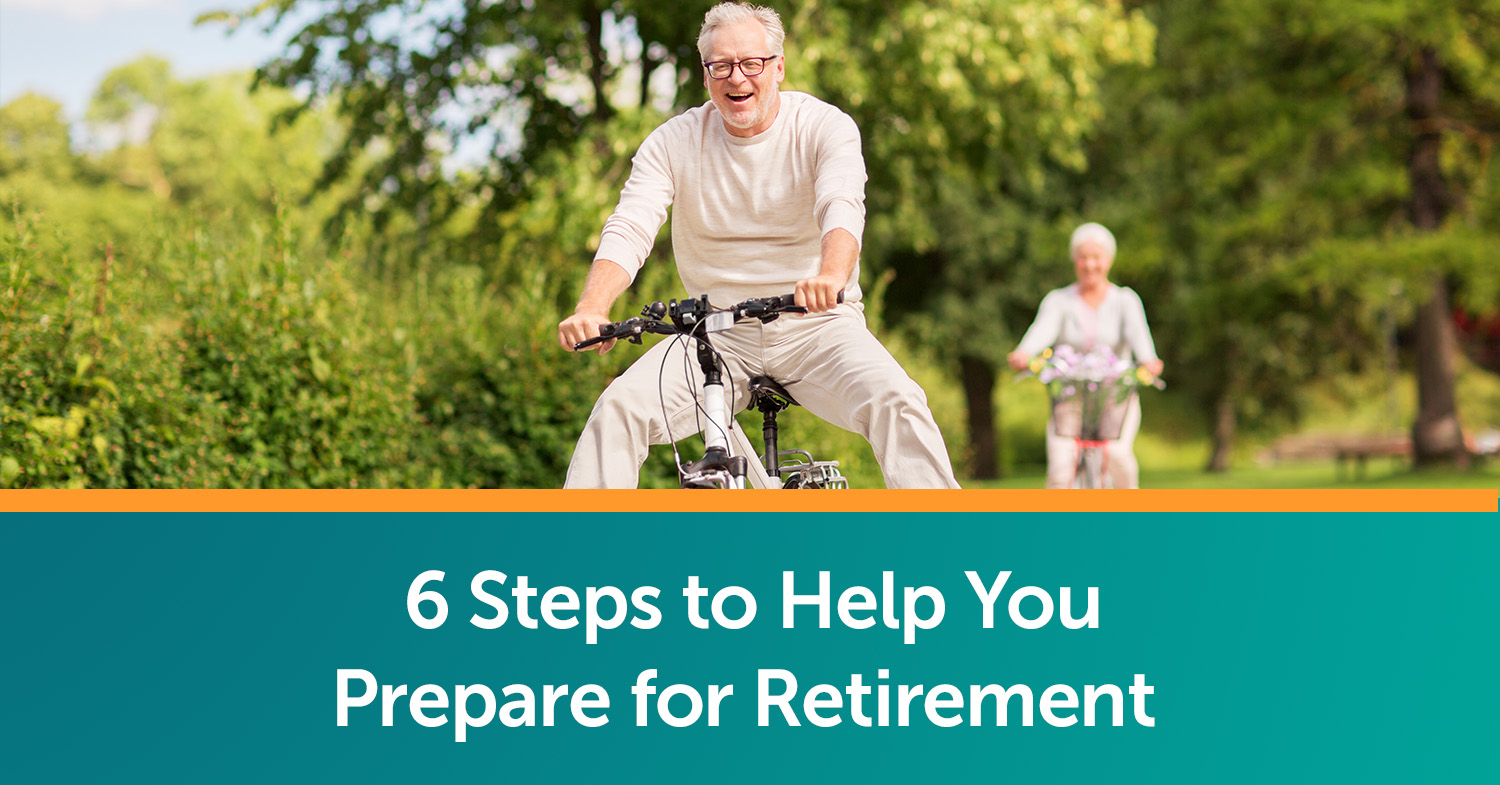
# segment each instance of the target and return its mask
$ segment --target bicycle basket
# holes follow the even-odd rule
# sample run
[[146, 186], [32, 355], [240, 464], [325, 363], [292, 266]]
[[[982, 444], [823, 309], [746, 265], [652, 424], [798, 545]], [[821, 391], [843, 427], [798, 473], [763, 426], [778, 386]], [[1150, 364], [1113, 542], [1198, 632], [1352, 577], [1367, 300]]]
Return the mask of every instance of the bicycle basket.
[[1080, 439], [1086, 441], [1103, 441], [1119, 439], [1130, 403], [1136, 394], [1134, 389], [1113, 383], [1080, 380], [1064, 384], [1052, 399], [1053, 432], [1059, 437]]

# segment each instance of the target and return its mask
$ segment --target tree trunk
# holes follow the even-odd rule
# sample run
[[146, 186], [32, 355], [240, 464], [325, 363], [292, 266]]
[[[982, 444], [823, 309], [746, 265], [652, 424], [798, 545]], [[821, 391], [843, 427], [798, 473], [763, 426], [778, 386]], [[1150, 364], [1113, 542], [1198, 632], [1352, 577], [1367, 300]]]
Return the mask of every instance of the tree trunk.
[[1440, 154], [1442, 137], [1439, 107], [1442, 89], [1441, 66], [1434, 50], [1424, 47], [1409, 65], [1406, 77], [1406, 112], [1412, 124], [1414, 139], [1409, 161], [1409, 177], [1412, 188], [1410, 207], [1411, 219], [1416, 228], [1426, 231], [1434, 231], [1440, 228], [1451, 207], [1452, 199], [1441, 169]]
[[645, 50], [649, 50], [650, 44], [648, 43], [643, 46], [643, 51], [640, 62], [641, 66], [639, 108], [644, 109], [650, 105], [650, 83], [651, 77], [657, 67], [661, 65], [661, 61], [650, 57]]
[[982, 359], [967, 355], [960, 358], [962, 381], [966, 397], [971, 459], [970, 472], [974, 479], [990, 480], [999, 478], [998, 443], [996, 434], [993, 399], [996, 378], [994, 370], [990, 363]]
[[607, 57], [602, 41], [602, 31], [604, 24], [604, 14], [607, 9], [600, 6], [596, 0], [586, 0], [583, 6], [583, 13], [587, 30], [587, 44], [590, 57], [590, 78], [594, 94], [595, 104], [593, 114], [594, 119], [601, 122], [609, 120], [613, 115], [613, 108], [608, 97], [606, 77]]
[[[1469, 464], [1456, 409], [1453, 355], [1455, 346], [1448, 289], [1443, 273], [1434, 273], [1431, 298], [1417, 310], [1416, 339], [1419, 412], [1411, 430], [1415, 464], [1449, 463], [1460, 466]], [[1441, 168], [1441, 119], [1439, 107], [1443, 84], [1442, 69], [1436, 51], [1429, 46], [1420, 50], [1409, 64], [1406, 76], [1406, 111], [1415, 135], [1409, 161], [1409, 175], [1412, 189], [1410, 213], [1413, 226], [1422, 231], [1438, 231], [1452, 206], [1452, 198]]]
[[1412, 428], [1413, 458], [1417, 465], [1445, 463], [1467, 468], [1469, 460], [1457, 414], [1453, 361], [1455, 342], [1447, 285], [1442, 274], [1437, 272], [1434, 277], [1432, 298], [1418, 309], [1416, 327], [1416, 363], [1419, 410]]
[[1208, 472], [1220, 473], [1228, 471], [1237, 427], [1237, 421], [1232, 394], [1226, 389], [1219, 396], [1215, 409], [1211, 456], [1205, 468]]

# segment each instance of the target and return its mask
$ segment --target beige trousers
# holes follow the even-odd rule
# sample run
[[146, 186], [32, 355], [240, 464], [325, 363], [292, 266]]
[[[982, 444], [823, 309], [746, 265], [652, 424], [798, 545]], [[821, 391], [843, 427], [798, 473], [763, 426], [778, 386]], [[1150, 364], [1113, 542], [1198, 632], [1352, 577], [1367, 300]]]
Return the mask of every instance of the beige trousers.
[[[925, 394], [868, 329], [859, 304], [844, 304], [825, 314], [785, 315], [767, 324], [751, 319], [712, 336], [712, 344], [725, 360], [725, 392], [730, 412], [741, 411], [749, 405], [748, 383], [751, 376], [766, 375], [778, 380], [808, 413], [868, 439], [889, 488], [958, 488], [943, 439], [928, 407]], [[576, 446], [566, 479], [567, 488], [635, 488], [650, 445], [684, 439], [705, 427], [695, 403], [703, 376], [688, 342], [664, 338], [602, 392]], [[747, 450], [754, 485], [764, 488], [765, 478], [737, 425], [731, 437], [731, 446]]]
[[[1141, 424], [1141, 413], [1138, 395], [1131, 398], [1122, 426], [1120, 438], [1107, 443], [1105, 450], [1105, 473], [1111, 482], [1111, 487], [1118, 489], [1138, 489], [1139, 468], [1133, 453], [1133, 442], [1137, 435]], [[1048, 465], [1045, 486], [1050, 489], [1068, 488], [1072, 486], [1079, 458], [1079, 447], [1073, 438], [1056, 436], [1053, 420], [1049, 417], [1047, 425], [1047, 451]]]

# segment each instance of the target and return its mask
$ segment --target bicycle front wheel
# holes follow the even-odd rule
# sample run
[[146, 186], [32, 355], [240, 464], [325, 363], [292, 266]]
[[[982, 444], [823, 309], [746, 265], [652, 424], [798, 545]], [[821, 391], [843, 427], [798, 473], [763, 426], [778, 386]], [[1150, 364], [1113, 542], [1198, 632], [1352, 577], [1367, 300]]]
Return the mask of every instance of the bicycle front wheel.
[[1083, 489], [1100, 489], [1104, 487], [1103, 466], [1104, 455], [1103, 450], [1096, 447], [1087, 447], [1081, 449], [1075, 476], [1074, 488]]

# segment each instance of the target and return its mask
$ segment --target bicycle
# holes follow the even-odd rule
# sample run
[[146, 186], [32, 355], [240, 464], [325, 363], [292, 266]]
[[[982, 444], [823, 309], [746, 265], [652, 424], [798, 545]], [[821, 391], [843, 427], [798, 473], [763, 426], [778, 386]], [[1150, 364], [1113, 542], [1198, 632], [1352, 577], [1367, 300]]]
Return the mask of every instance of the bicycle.
[[[757, 318], [767, 323], [784, 314], [806, 314], [806, 308], [796, 305], [794, 294], [777, 297], [749, 299], [728, 309], [716, 310], [709, 305], [707, 296], [686, 300], [656, 301], [643, 308], [640, 316], [602, 326], [598, 337], [577, 343], [573, 349], [582, 350], [608, 340], [624, 340], [640, 345], [645, 334], [672, 336], [674, 340], [693, 340], [703, 380], [702, 394], [696, 405], [706, 422], [702, 430], [706, 447], [703, 458], [684, 464], [673, 437], [669, 434], [682, 488], [745, 488], [751, 465], [745, 456], [732, 454], [729, 437], [734, 427], [726, 400], [720, 355], [713, 347], [709, 335], [731, 329], [740, 319]], [[755, 376], [749, 380], [750, 405], [762, 414], [763, 454], [757, 456], [757, 467], [765, 470], [764, 483], [786, 489], [848, 489], [848, 482], [839, 471], [839, 461], [816, 461], [807, 450], [779, 450], [778, 414], [798, 404], [779, 382], [767, 376]], [[663, 420], [668, 420], [663, 403]]]
[[1136, 397], [1135, 390], [1108, 386], [1101, 382], [1077, 382], [1075, 387], [1064, 389], [1072, 393], [1053, 397], [1052, 406], [1054, 432], [1060, 437], [1074, 439], [1078, 454], [1072, 487], [1084, 489], [1106, 488], [1108, 454], [1105, 449], [1109, 442], [1119, 438], [1131, 401]]
[[1164, 389], [1163, 381], [1140, 365], [1119, 361], [1110, 351], [1082, 354], [1065, 347], [1055, 353], [1049, 348], [1035, 359], [1030, 370], [1019, 375], [1018, 379], [1034, 376], [1047, 386], [1051, 402], [1053, 431], [1058, 437], [1074, 439], [1078, 455], [1070, 488], [1099, 489], [1107, 487], [1108, 443], [1119, 438], [1127, 415], [1140, 387], [1147, 386]]

